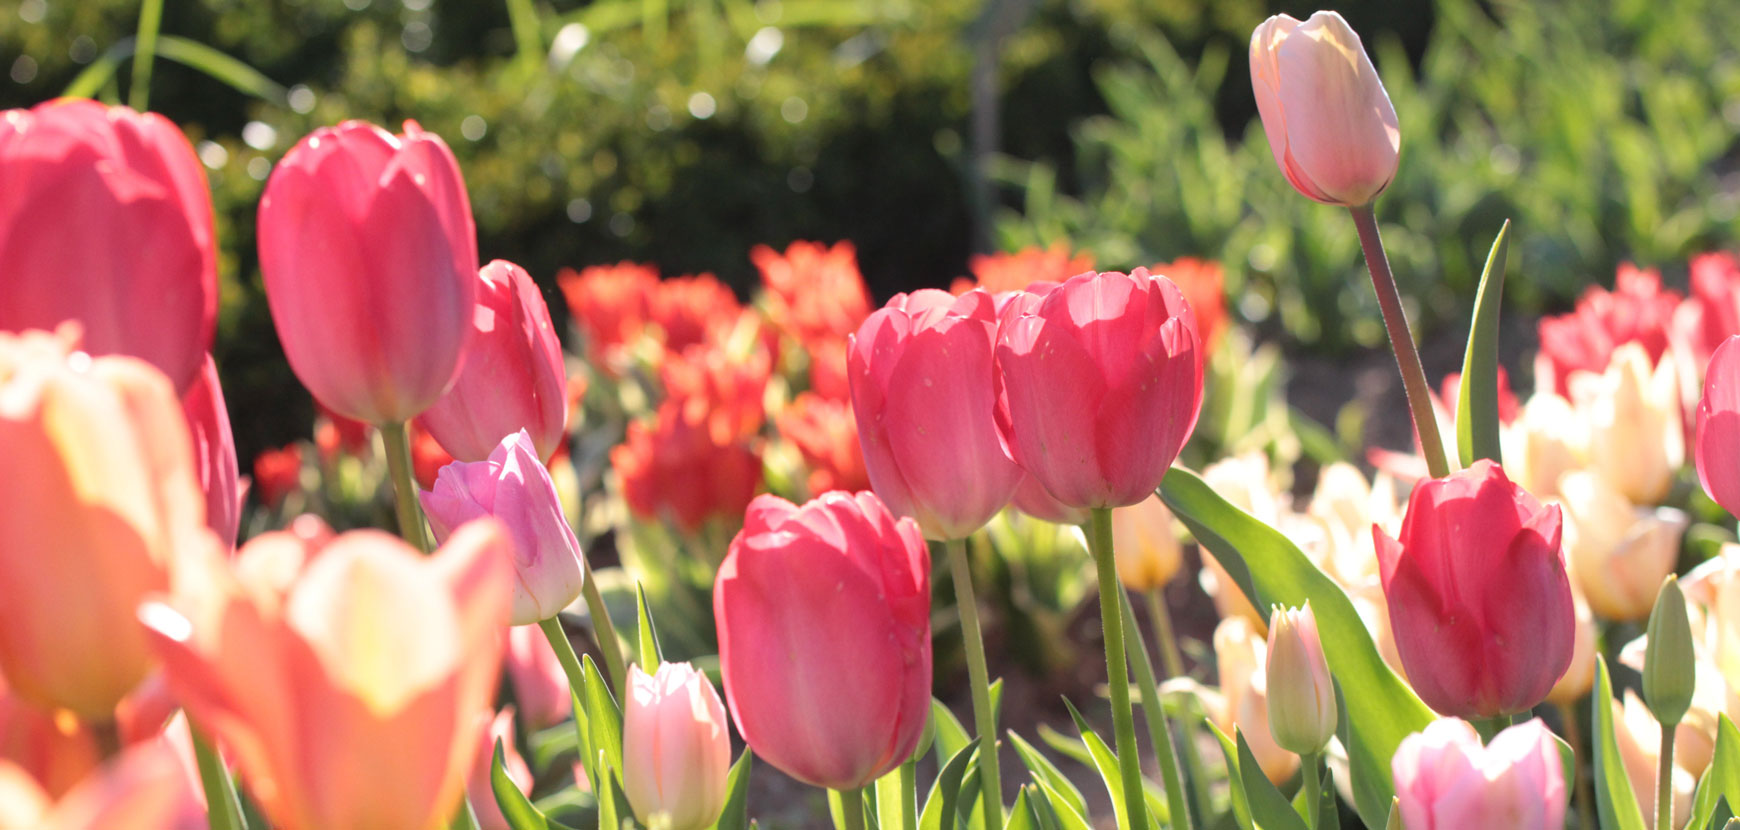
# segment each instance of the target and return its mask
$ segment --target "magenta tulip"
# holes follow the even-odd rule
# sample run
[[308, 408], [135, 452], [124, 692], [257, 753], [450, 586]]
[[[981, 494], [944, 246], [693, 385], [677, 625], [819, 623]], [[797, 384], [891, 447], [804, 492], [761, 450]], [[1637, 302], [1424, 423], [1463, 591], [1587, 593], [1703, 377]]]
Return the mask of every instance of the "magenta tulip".
[[1706, 493], [1732, 515], [1740, 515], [1740, 335], [1731, 335], [1714, 350], [1706, 369], [1703, 395], [1698, 408], [1695, 445], [1695, 460], [1699, 478]]
[[873, 490], [896, 513], [914, 518], [927, 537], [941, 540], [967, 537], [1003, 508], [1023, 473], [1003, 448], [994, 419], [993, 367], [997, 320], [993, 297], [979, 289], [954, 297], [940, 290], [926, 289], [896, 296], [869, 317], [849, 341], [848, 372], [859, 441]]
[[1203, 367], [1195, 319], [1179, 289], [1169, 280], [1140, 268], [1129, 274], [1111, 272], [1079, 274], [1035, 301], [1016, 298], [1003, 311], [998, 338], [996, 368], [1002, 391], [998, 409], [999, 426], [1020, 465], [1062, 504], [1072, 507], [1105, 508], [1134, 504], [1152, 495], [1194, 428], [1202, 398]]
[[1569, 667], [1575, 644], [1575, 610], [1561, 546], [1561, 513], [1558, 505], [1542, 505], [1491, 462], [1482, 459], [1466, 470], [1441, 479], [1423, 481], [1413, 490], [1397, 541], [1374, 524], [1373, 533], [1396, 648], [1409, 681], [1422, 700], [1440, 713], [1465, 718], [1487, 718], [1524, 711], [1540, 702]]
[[1515, 830], [1558, 830], [1564, 826], [1567, 794], [1559, 748], [1550, 731], [1537, 719], [1503, 729], [1484, 748], [1475, 729], [1467, 722], [1451, 718], [1438, 720], [1402, 741], [1391, 763], [1403, 826], [1411, 830], [1464, 830], [1468, 828], [1509, 828]]
[[634, 812], [644, 826], [676, 830], [702, 830], [713, 825], [724, 805], [731, 757], [729, 732], [723, 704], [708, 678], [688, 663], [664, 663], [650, 676], [637, 665], [630, 668], [630, 687], [623, 711], [623, 789]]
[[193, 385], [181, 396], [192, 439], [199, 482], [205, 494], [207, 523], [225, 545], [233, 548], [237, 538], [244, 495], [239, 480], [239, 466], [229, 414], [214, 361], [208, 354]]
[[152, 362], [183, 392], [194, 382], [213, 335], [217, 306], [217, 284], [212, 205], [203, 169], [186, 137], [165, 117], [85, 100], [56, 100], [25, 110], [0, 111], [0, 263], [0, 331], [53, 330], [63, 321], [76, 320], [82, 329], [82, 348], [93, 355], [126, 354]]
[[561, 347], [541, 292], [527, 271], [512, 263], [497, 259], [482, 268], [472, 323], [473, 332], [462, 368], [452, 387], [418, 418], [444, 449], [459, 461], [475, 462], [487, 458], [505, 436], [527, 429], [542, 460], [551, 458], [564, 439], [567, 414], [566, 374]]
[[311, 133], [282, 158], [266, 187], [258, 217], [260, 263], [272, 316], [292, 370], [320, 403], [344, 417], [376, 424], [404, 422], [434, 404], [455, 378], [472, 330], [478, 282], [475, 231], [468, 198], [454, 157], [443, 140], [407, 120], [403, 137], [366, 123], [352, 121]]
[[832, 491], [799, 507], [774, 495], [762, 495], [749, 504], [743, 528], [732, 541], [715, 583], [714, 606], [725, 691], [739, 731], [756, 755], [799, 781], [836, 790], [860, 788], [898, 766], [913, 753], [926, 724], [932, 672], [930, 625], [929, 553], [917, 524], [908, 518], [896, 519], [874, 494]]

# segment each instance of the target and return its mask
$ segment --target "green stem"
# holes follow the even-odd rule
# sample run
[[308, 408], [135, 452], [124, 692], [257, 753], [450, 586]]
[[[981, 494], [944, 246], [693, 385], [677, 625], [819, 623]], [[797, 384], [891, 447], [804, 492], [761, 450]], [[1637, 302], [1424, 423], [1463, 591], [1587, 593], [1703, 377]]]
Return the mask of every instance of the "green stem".
[[220, 757], [214, 748], [198, 730], [190, 730], [196, 762], [208, 808], [210, 830], [245, 830], [246, 826], [232, 780]]
[[1148, 611], [1155, 630], [1163, 667], [1168, 678], [1185, 676], [1180, 652], [1170, 618], [1169, 610], [1163, 602], [1163, 588], [1156, 588], [1145, 593]]
[[1089, 524], [1090, 548], [1096, 564], [1111, 699], [1116, 739], [1116, 752], [1122, 773], [1124, 798], [1126, 806], [1122, 830], [1142, 830], [1148, 827], [1139, 757], [1133, 721], [1119, 592], [1123, 589], [1116, 576], [1111, 527], [1111, 509], [1093, 507]]
[[1389, 265], [1375, 217], [1370, 204], [1350, 208], [1358, 233], [1390, 342], [1397, 361], [1421, 449], [1432, 478], [1442, 478], [1450, 472], [1422, 364], [1411, 335], [1399, 292]]
[[404, 422], [382, 424], [379, 428], [385, 445], [390, 477], [393, 483], [396, 511], [401, 537], [427, 554], [434, 548], [428, 536], [417, 497], [417, 486], [413, 475], [409, 437]]
[[1003, 824], [1000, 771], [996, 746], [997, 727], [996, 716], [990, 700], [988, 671], [974, 590], [966, 553], [965, 539], [951, 539], [945, 542], [963, 637], [975, 720], [976, 735], [981, 741], [981, 751], [978, 764], [983, 812], [987, 828], [1001, 828]]
[[916, 757], [902, 764], [899, 768], [901, 791], [902, 828], [909, 830], [916, 830], [918, 826], [916, 770]]
[[1301, 754], [1301, 770], [1305, 812], [1304, 817], [1308, 828], [1317, 828], [1319, 821], [1319, 808], [1321, 800], [1321, 782], [1319, 768], [1320, 753]]
[[1574, 799], [1578, 820], [1578, 827], [1593, 830], [1597, 827], [1589, 778], [1585, 771], [1585, 749], [1582, 743], [1581, 729], [1573, 704], [1558, 704], [1565, 740], [1572, 750], [1574, 762], [1573, 777]]
[[1500, 715], [1490, 718], [1476, 718], [1471, 721], [1481, 738], [1483, 744], [1490, 742], [1495, 735], [1512, 724], [1512, 718], [1508, 715]]
[[846, 830], [865, 830], [863, 787], [836, 791], [841, 801], [841, 810]]
[[128, 101], [131, 108], [143, 112], [148, 108], [150, 80], [162, 15], [163, 0], [143, 0], [141, 7], [134, 47], [131, 82]]
[[505, 0], [512, 31], [516, 44], [516, 60], [534, 69], [543, 58], [543, 48], [537, 11], [530, 0]]
[[1677, 730], [1675, 726], [1663, 724], [1661, 728], [1661, 736], [1656, 795], [1656, 828], [1673, 828], [1672, 818], [1673, 810], [1672, 774], [1674, 767], [1674, 744]]
[[1159, 764], [1166, 792], [1171, 827], [1176, 829], [1195, 827], [1192, 816], [1199, 815], [1209, 801], [1206, 791], [1199, 789], [1203, 782], [1197, 773], [1202, 769], [1200, 758], [1195, 754], [1189, 724], [1195, 719], [1195, 708], [1187, 697], [1185, 704], [1187, 715], [1181, 727], [1186, 763], [1192, 772], [1193, 781], [1199, 788], [1194, 808], [1185, 792], [1184, 777], [1180, 772], [1169, 724], [1150, 660], [1126, 592], [1118, 591], [1123, 621], [1129, 633], [1128, 654], [1133, 663], [1142, 703], [1142, 711]]
[[571, 688], [584, 701], [584, 677], [582, 665], [557, 617], [552, 617], [537, 623], [559, 661]]
[[626, 700], [627, 688], [627, 669], [621, 646], [588, 560], [582, 556], [583, 580], [583, 595], [593, 624], [595, 636], [602, 653], [611, 684], [620, 700]]

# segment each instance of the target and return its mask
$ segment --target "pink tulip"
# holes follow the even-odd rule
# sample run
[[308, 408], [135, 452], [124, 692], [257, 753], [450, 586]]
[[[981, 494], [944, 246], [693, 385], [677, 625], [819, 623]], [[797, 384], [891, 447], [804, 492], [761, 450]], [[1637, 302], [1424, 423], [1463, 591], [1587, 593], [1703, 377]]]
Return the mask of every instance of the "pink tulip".
[[208, 353], [194, 384], [181, 396], [192, 438], [198, 479], [205, 494], [207, 523], [223, 544], [233, 548], [237, 537], [244, 494], [239, 479], [239, 467], [229, 414], [214, 361]]
[[642, 825], [670, 830], [699, 830], [711, 826], [723, 808], [731, 759], [729, 734], [724, 706], [708, 678], [687, 663], [663, 663], [650, 677], [637, 665], [630, 668], [630, 688], [623, 714], [623, 780], [625, 794]]
[[446, 143], [409, 120], [401, 137], [364, 122], [351, 121], [311, 133], [287, 154], [273, 172], [260, 203], [258, 223], [260, 265], [274, 323], [292, 369], [319, 402], [342, 416], [377, 424], [407, 421], [433, 404], [453, 382], [471, 334], [476, 302], [478, 266], [473, 218], [458, 166]]
[[[503, 751], [503, 768], [509, 778], [522, 794], [529, 795], [533, 781], [530, 767], [519, 752], [515, 743], [513, 707], [508, 707], [491, 716], [486, 712], [479, 713], [479, 718], [486, 723], [476, 750], [466, 783], [467, 797], [477, 818], [480, 830], [509, 830], [510, 825], [494, 796], [492, 777], [494, 754], [498, 741]], [[535, 633], [536, 629], [521, 627]]]
[[1474, 728], [1465, 721], [1452, 718], [1435, 721], [1402, 741], [1391, 763], [1403, 824], [1409, 830], [1465, 830], [1469, 828], [1506, 828], [1510, 830], [1558, 830], [1564, 826], [1566, 792], [1561, 759], [1553, 736], [1538, 718], [1503, 730], [1484, 748]]
[[894, 512], [914, 518], [928, 538], [940, 539], [965, 538], [1002, 509], [1022, 474], [1003, 448], [994, 421], [993, 359], [998, 320], [991, 295], [977, 289], [956, 297], [936, 289], [896, 295], [885, 307], [871, 315], [849, 341], [849, 377], [860, 442], [873, 489]]
[[464, 524], [478, 518], [495, 517], [513, 534], [515, 579], [512, 624], [525, 625], [552, 618], [580, 595], [583, 580], [580, 544], [562, 511], [560, 498], [527, 433], [524, 429], [502, 440], [485, 462], [455, 462], [439, 469], [433, 491], [420, 491], [419, 498], [437, 539], [443, 542]]
[[25, 110], [0, 111], [0, 236], [0, 262], [6, 263], [0, 282], [0, 331], [52, 329], [68, 319], [79, 322], [84, 348], [93, 354], [125, 354], [142, 358], [164, 372], [183, 392], [193, 383], [212, 339], [217, 309], [217, 279], [212, 207], [203, 167], [177, 126], [160, 116], [83, 100], [56, 100]]
[[572, 700], [569, 682], [554, 651], [536, 626], [510, 626], [505, 633], [504, 660], [503, 669], [511, 684], [520, 719], [529, 729], [538, 730], [562, 723], [572, 712]]
[[1193, 429], [1202, 399], [1202, 357], [1194, 317], [1178, 288], [1169, 280], [1138, 268], [1129, 275], [1113, 272], [1080, 274], [1035, 300], [1016, 298], [1005, 307], [999, 328], [996, 367], [1002, 392], [998, 407], [999, 426], [1018, 463], [1062, 504], [1072, 507], [1102, 508], [1134, 504], [1152, 495]]
[[1322, 203], [1351, 207], [1370, 203], [1394, 178], [1399, 160], [1399, 129], [1396, 114], [1360, 39], [1338, 13], [1320, 10], [1303, 23], [1283, 13], [1269, 18], [1253, 32], [1248, 53], [1253, 87], [1261, 119], [1275, 160], [1290, 184], [1304, 196]]
[[930, 626], [930, 555], [915, 521], [895, 518], [874, 494], [832, 491], [800, 507], [770, 494], [754, 499], [718, 573], [713, 596], [723, 681], [739, 732], [758, 756], [799, 781], [841, 791], [866, 785], [897, 766], [913, 753], [925, 726], [932, 673]]
[[1011, 506], [1029, 516], [1057, 524], [1081, 525], [1091, 520], [1088, 511], [1082, 508], [1071, 507], [1058, 502], [1035, 478], [1024, 474], [1011, 495]]
[[481, 269], [471, 339], [463, 366], [452, 387], [418, 418], [455, 460], [473, 462], [486, 459], [504, 437], [524, 429], [530, 433], [541, 459], [549, 460], [566, 437], [567, 383], [562, 351], [545, 302], [531, 275], [517, 265], [497, 259]]
[[57, 800], [37, 786], [25, 771], [0, 759], [0, 828], [7, 830], [204, 830], [208, 823], [195, 771], [188, 767], [168, 739], [157, 739], [124, 750]]
[[1740, 516], [1740, 335], [1731, 335], [1713, 352], [1705, 373], [1704, 390], [1697, 412], [1695, 447], [1695, 461], [1700, 481], [1706, 493], [1732, 514]]

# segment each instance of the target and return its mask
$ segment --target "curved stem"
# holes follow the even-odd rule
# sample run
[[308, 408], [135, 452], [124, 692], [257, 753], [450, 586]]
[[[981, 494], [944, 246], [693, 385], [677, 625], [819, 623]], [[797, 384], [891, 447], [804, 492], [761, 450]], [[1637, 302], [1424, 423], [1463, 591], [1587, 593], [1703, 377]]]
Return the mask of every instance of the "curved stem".
[[1142, 830], [1148, 826], [1139, 756], [1134, 729], [1119, 592], [1122, 588], [1116, 574], [1111, 527], [1111, 509], [1093, 507], [1089, 524], [1090, 547], [1096, 566], [1116, 743], [1116, 752], [1122, 776], [1125, 806], [1124, 823], [1121, 830]]
[[626, 700], [627, 688], [627, 666], [621, 650], [621, 646], [588, 560], [582, 555], [583, 583], [582, 593], [594, 628], [594, 633], [603, 656], [610, 682], [620, 700]]
[[557, 657], [571, 688], [579, 698], [585, 701], [583, 668], [573, 647], [559, 621], [555, 616], [538, 623], [540, 629]]
[[413, 475], [409, 439], [405, 423], [384, 423], [379, 427], [384, 442], [390, 476], [394, 489], [396, 513], [401, 537], [426, 553], [434, 550], [425, 528], [423, 517], [417, 498], [417, 486]]
[[978, 764], [983, 814], [986, 818], [986, 827], [1001, 828], [1003, 824], [1000, 773], [996, 743], [997, 732], [996, 715], [990, 700], [988, 669], [964, 539], [950, 539], [945, 543], [962, 631], [974, 711], [976, 736], [981, 740], [981, 750]]
[[1565, 740], [1572, 750], [1574, 761], [1573, 777], [1574, 799], [1579, 828], [1597, 828], [1589, 778], [1585, 773], [1585, 749], [1582, 742], [1581, 729], [1573, 705], [1561, 703], [1559, 707]]
[[208, 807], [208, 822], [211, 830], [244, 830], [247, 826], [242, 814], [232, 779], [215, 749], [199, 731], [190, 729], [192, 745], [203, 790]]
[[1422, 453], [1432, 478], [1442, 478], [1450, 472], [1422, 364], [1410, 332], [1398, 289], [1389, 266], [1375, 217], [1370, 205], [1350, 208], [1358, 233], [1390, 342], [1397, 361]]
[[1156, 588], [1145, 593], [1147, 608], [1156, 633], [1162, 664], [1168, 678], [1185, 676], [1180, 652], [1170, 618], [1169, 610], [1163, 602], [1163, 588]]
[[1661, 736], [1656, 795], [1656, 818], [1654, 826], [1658, 828], [1674, 828], [1672, 820], [1673, 812], [1672, 774], [1674, 767], [1674, 745], [1676, 730], [1675, 726], [1663, 724], [1661, 730]]

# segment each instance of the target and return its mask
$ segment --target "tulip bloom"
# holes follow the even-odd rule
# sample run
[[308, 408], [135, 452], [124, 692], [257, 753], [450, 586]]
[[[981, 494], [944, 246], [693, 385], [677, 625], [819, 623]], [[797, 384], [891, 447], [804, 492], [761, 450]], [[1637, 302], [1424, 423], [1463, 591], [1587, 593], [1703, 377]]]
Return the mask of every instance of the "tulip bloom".
[[401, 137], [364, 122], [353, 121], [317, 130], [297, 144], [275, 168], [260, 203], [258, 223], [260, 265], [272, 316], [287, 358], [296, 375], [321, 403], [345, 417], [376, 424], [405, 422], [433, 404], [453, 382], [471, 334], [476, 305], [478, 264], [472, 212], [458, 166], [446, 143], [409, 120]]
[[198, 479], [205, 496], [207, 524], [225, 546], [233, 547], [237, 538], [244, 495], [239, 480], [239, 468], [230, 418], [214, 361], [208, 353], [194, 383], [181, 398], [194, 447]]
[[1543, 505], [1512, 482], [1490, 460], [1481, 460], [1465, 471], [1419, 484], [1411, 495], [1398, 542], [1374, 524], [1373, 531], [1396, 646], [1410, 682], [1423, 701], [1441, 713], [1458, 717], [1487, 718], [1526, 710], [1541, 701], [1569, 666], [1574, 650], [1575, 624], [1572, 594], [1561, 549], [1561, 517], [1558, 505]]
[[1213, 633], [1212, 642], [1216, 658], [1220, 701], [1210, 700], [1209, 711], [1217, 727], [1229, 735], [1235, 726], [1243, 733], [1262, 771], [1273, 782], [1284, 783], [1294, 775], [1299, 765], [1299, 757], [1276, 744], [1269, 725], [1270, 707], [1267, 677], [1267, 647], [1263, 634], [1251, 620], [1243, 616], [1230, 616], [1222, 619]]
[[1708, 495], [1732, 514], [1740, 516], [1740, 335], [1728, 337], [1714, 352], [1706, 370], [1703, 396], [1699, 403], [1696, 426], [1695, 460], [1700, 482]]
[[0, 828], [7, 830], [191, 830], [208, 826], [196, 775], [169, 741], [161, 738], [124, 750], [56, 801], [55, 793], [45, 791], [22, 769], [0, 759]]
[[1570, 396], [1586, 430], [1589, 463], [1609, 484], [1636, 505], [1653, 505], [1665, 500], [1684, 461], [1685, 420], [1679, 395], [1677, 370], [1671, 359], [1652, 364], [1640, 344], [1626, 344], [1613, 351], [1610, 363], [1601, 374], [1578, 372], [1570, 378]]
[[807, 349], [819, 343], [842, 340], [853, 333], [872, 311], [870, 295], [859, 269], [853, 243], [841, 242], [831, 246], [802, 240], [793, 242], [783, 255], [762, 244], [750, 250], [750, 258], [761, 274], [769, 319], [777, 329]]
[[871, 483], [861, 451], [858, 429], [852, 405], [848, 401], [825, 398], [812, 392], [800, 394], [775, 417], [775, 424], [780, 435], [797, 448], [808, 468], [807, 491], [818, 494], [832, 490], [856, 491], [871, 488]]
[[740, 734], [759, 757], [804, 783], [839, 790], [861, 787], [898, 766], [914, 752], [926, 722], [932, 672], [930, 621], [930, 555], [917, 525], [909, 518], [896, 519], [873, 493], [835, 492], [826, 493], [800, 507], [770, 494], [759, 497], [749, 506], [743, 528], [731, 543], [715, 582], [714, 605], [725, 691]]
[[968, 260], [972, 277], [958, 277], [950, 284], [950, 293], [960, 295], [978, 286], [996, 295], [1027, 290], [1035, 282], [1057, 283], [1081, 273], [1094, 269], [1093, 257], [1083, 253], [1072, 255], [1067, 244], [1057, 243], [1047, 248], [1029, 247], [1012, 253], [975, 254]]
[[1567, 706], [1573, 705], [1589, 693], [1593, 686], [1596, 663], [1596, 642], [1599, 632], [1592, 612], [1587, 602], [1578, 597], [1574, 597], [1575, 622], [1576, 626], [1572, 661], [1566, 672], [1555, 684], [1546, 697], [1546, 702]]
[[1565, 516], [1565, 550], [1573, 577], [1595, 614], [1605, 619], [1626, 622], [1645, 620], [1650, 614], [1663, 579], [1673, 570], [1679, 554], [1681, 537], [1689, 522], [1685, 514], [1672, 508], [1635, 507], [1601, 476], [1590, 471], [1576, 471], [1561, 477], [1560, 488]]
[[161, 116], [84, 100], [55, 100], [24, 110], [0, 111], [0, 180], [6, 183], [0, 202], [0, 262], [5, 262], [5, 278], [0, 280], [0, 331], [53, 328], [70, 319], [79, 322], [84, 348], [93, 355], [124, 354], [139, 357], [166, 373], [179, 391], [193, 384], [212, 339], [217, 311], [217, 278], [212, 206], [203, 166], [179, 128]]
[[1394, 178], [1399, 160], [1399, 128], [1395, 111], [1360, 39], [1338, 13], [1321, 10], [1302, 23], [1286, 14], [1271, 16], [1253, 32], [1249, 50], [1250, 73], [1259, 112], [1274, 158], [1289, 183], [1304, 196], [1325, 204], [1354, 207], [1372, 202]]
[[1662, 287], [1659, 272], [1624, 263], [1618, 267], [1612, 292], [1598, 285], [1586, 289], [1571, 313], [1541, 318], [1537, 327], [1541, 347], [1536, 359], [1536, 376], [1539, 387], [1563, 395], [1570, 395], [1570, 380], [1574, 372], [1603, 373], [1611, 365], [1615, 348], [1634, 342], [1647, 353], [1650, 367], [1661, 361], [1670, 344], [1670, 330], [1682, 295]]
[[475, 519], [489, 516], [500, 520], [513, 537], [515, 579], [512, 624], [527, 625], [551, 618], [580, 596], [583, 574], [579, 541], [564, 516], [554, 484], [524, 429], [503, 439], [485, 462], [454, 462], [439, 470], [433, 491], [420, 491], [418, 496], [438, 541], [444, 542], [462, 526]]
[[630, 687], [623, 713], [623, 781], [625, 794], [642, 825], [677, 830], [701, 830], [712, 825], [723, 808], [731, 759], [729, 732], [723, 703], [707, 677], [687, 663], [663, 663], [650, 677], [637, 665], [630, 668]]
[[1438, 720], [1403, 740], [1391, 762], [1403, 825], [1410, 830], [1460, 830], [1484, 827], [1524, 830], [1555, 830], [1563, 826], [1567, 792], [1557, 742], [1538, 718], [1503, 730], [1485, 748], [1472, 725], [1454, 718]]
[[669, 520], [685, 533], [694, 533], [714, 518], [735, 521], [753, 497], [762, 480], [762, 462], [757, 452], [739, 442], [721, 443], [713, 440], [705, 421], [697, 423], [687, 418], [679, 401], [665, 401], [651, 421], [639, 420], [629, 423], [624, 443], [610, 450], [610, 465], [620, 478], [623, 497], [634, 516], [649, 521]]
[[995, 423], [994, 354], [998, 318], [991, 294], [971, 290], [957, 298], [937, 289], [897, 295], [866, 320], [849, 342], [849, 379], [859, 438], [873, 489], [894, 512], [914, 518], [929, 539], [962, 539], [979, 528], [1006, 505], [1022, 473], [1002, 446]]
[[689, 347], [706, 343], [736, 325], [742, 308], [731, 288], [709, 273], [696, 276], [682, 276], [661, 280], [647, 299], [650, 322], [657, 325], [667, 352], [680, 352]]
[[321, 550], [284, 532], [258, 536], [242, 548], [232, 569], [214, 556], [188, 562], [190, 589], [167, 603], [149, 602], [139, 609], [173, 690], [188, 712], [230, 753], [272, 826], [290, 830], [375, 827], [432, 830], [445, 827], [461, 799], [499, 667], [502, 628], [508, 621], [513, 580], [509, 535], [492, 520], [461, 529], [430, 558], [377, 530], [339, 535]]
[[504, 437], [524, 429], [529, 433], [541, 459], [549, 459], [566, 438], [567, 384], [563, 355], [547, 307], [537, 285], [523, 268], [502, 260], [494, 260], [479, 271], [476, 305], [471, 319], [472, 335], [463, 365], [451, 388], [418, 418], [446, 451], [459, 461], [476, 462], [487, 458]]
[[1277, 745], [1302, 756], [1322, 752], [1336, 732], [1339, 714], [1332, 680], [1322, 648], [1314, 615], [1308, 600], [1303, 607], [1295, 609], [1276, 606], [1271, 617], [1267, 643], [1266, 679], [1269, 698], [1269, 727]]
[[1103, 508], [1134, 504], [1152, 495], [1194, 427], [1202, 399], [1202, 356], [1195, 320], [1179, 289], [1169, 280], [1139, 268], [1128, 275], [1112, 272], [1079, 274], [1039, 298], [1015, 299], [1004, 309], [998, 332], [996, 370], [1001, 392], [997, 407], [998, 425], [1017, 462], [1061, 503], [1074, 507]]

